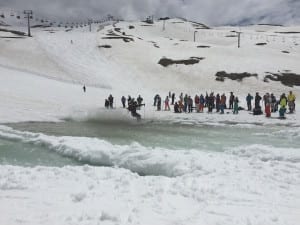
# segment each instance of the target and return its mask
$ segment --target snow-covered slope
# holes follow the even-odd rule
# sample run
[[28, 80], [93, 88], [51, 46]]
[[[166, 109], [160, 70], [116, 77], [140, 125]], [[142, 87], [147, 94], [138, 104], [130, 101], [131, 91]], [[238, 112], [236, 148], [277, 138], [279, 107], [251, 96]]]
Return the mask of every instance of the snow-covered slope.
[[[195, 126], [201, 130], [203, 125], [224, 126], [236, 124], [242, 128], [266, 124], [282, 128], [278, 132], [258, 134], [266, 139], [266, 144], [233, 147], [223, 152], [206, 151], [200, 146], [201, 151], [188, 149], [176, 150], [144, 146], [138, 143], [129, 143], [125, 145], [117, 145], [98, 138], [80, 137], [61, 137], [12, 129], [6, 125], [0, 125], [0, 137], [6, 140], [24, 143], [36, 143], [64, 156], [86, 161], [91, 164], [110, 165], [115, 167], [107, 168], [90, 166], [46, 167], [29, 168], [0, 164], [0, 212], [0, 224], [147, 224], [219, 224], [238, 225], [247, 224], [258, 225], [262, 224], [295, 225], [299, 220], [299, 148], [268, 145], [268, 134], [280, 140], [293, 142], [299, 138], [300, 87], [290, 87], [274, 81], [264, 82], [266, 72], [275, 73], [287, 72], [300, 74], [299, 27], [283, 27], [264, 25], [244, 27], [221, 27], [205, 29], [200, 25], [180, 19], [166, 20], [163, 31], [163, 21], [156, 21], [152, 25], [141, 22], [120, 22], [108, 25], [93, 25], [93, 31], [89, 32], [87, 27], [70, 30], [56, 27], [32, 29], [32, 38], [0, 30], [0, 123], [27, 121], [57, 121], [62, 119], [87, 120], [101, 117], [107, 120], [120, 119], [134, 121], [126, 110], [120, 108], [120, 97], [130, 95], [135, 97], [140, 93], [146, 101], [145, 116], [151, 122], [163, 121], [163, 124]], [[241, 105], [245, 105], [245, 94], [272, 92], [278, 95], [293, 89], [297, 97], [297, 113], [287, 116], [287, 120], [275, 120], [259, 116], [255, 117], [242, 110], [237, 116], [229, 112], [225, 115], [201, 113], [175, 115], [167, 111], [157, 112], [152, 106], [153, 96], [158, 93], [164, 98], [170, 90], [178, 96], [181, 92], [193, 95], [213, 91], [227, 94], [231, 90], [240, 97]], [[231, 73], [257, 73], [258, 77], [246, 78], [240, 82], [227, 79], [223, 82], [217, 81], [215, 75], [219, 70]], [[172, 65], [165, 67], [157, 63], [164, 57], [175, 60], [199, 59], [199, 63], [191, 65]], [[26, 32], [26, 27], [16, 24], [11, 20], [1, 19], [0, 28]], [[114, 95], [117, 109], [113, 110], [103, 110], [104, 99], [110, 94]], [[233, 31], [241, 31], [241, 48], [237, 48], [237, 36]], [[84, 84], [88, 87], [85, 94], [81, 88]], [[4, 22], [13, 26], [3, 26]], [[147, 176], [139, 176], [136, 172]]]
[[[212, 91], [223, 93], [234, 92], [243, 99], [246, 93], [265, 92], [272, 92], [277, 95], [292, 90], [299, 96], [299, 87], [289, 87], [274, 81], [264, 82], [264, 78], [267, 72], [273, 73], [284, 72], [299, 74], [300, 42], [299, 27], [285, 27], [265, 25], [258, 25], [247, 27], [222, 27], [205, 29], [200, 25], [180, 19], [165, 20], [165, 30], [162, 21], [157, 21], [153, 24], [147, 24], [143, 22], [121, 22], [106, 26], [100, 25], [93, 25], [93, 32], [89, 32], [87, 27], [67, 31], [65, 28], [36, 28], [32, 30], [33, 38], [6, 38], [7, 32], [0, 31], [0, 64], [2, 68], [2, 79], [9, 79], [9, 73], [19, 74], [24, 72], [60, 81], [99, 88], [104, 94], [98, 97], [103, 100], [108, 94], [112, 94], [118, 99], [122, 96], [142, 94], [150, 105], [154, 94], [159, 93], [163, 96], [170, 91], [175, 92], [178, 96], [181, 92], [193, 95]], [[227, 79], [223, 82], [217, 81], [215, 74], [219, 71], [225, 71], [229, 73], [257, 73], [258, 77], [246, 78], [240, 82]], [[198, 63], [191, 65], [172, 65], [165, 67], [157, 63], [164, 57], [174, 60], [186, 60], [192, 57], [201, 58]], [[241, 48], [237, 48], [237, 36], [233, 31], [241, 31]], [[97, 100], [94, 107], [102, 106], [101, 100]], [[8, 29], [19, 29], [15, 25]], [[266, 43], [262, 46], [256, 45], [258, 43]], [[19, 76], [26, 80], [27, 76]]]

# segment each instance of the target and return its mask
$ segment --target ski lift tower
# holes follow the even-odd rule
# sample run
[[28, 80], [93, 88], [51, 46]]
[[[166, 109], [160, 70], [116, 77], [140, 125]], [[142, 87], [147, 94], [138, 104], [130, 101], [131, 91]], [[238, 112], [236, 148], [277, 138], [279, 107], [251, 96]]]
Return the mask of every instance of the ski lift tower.
[[93, 21], [94, 20], [90, 19], [88, 20], [89, 28], [90, 33], [92, 30], [92, 26], [91, 28]]
[[240, 48], [241, 44], [240, 46], [241, 40], [241, 33], [243, 32], [238, 31], [240, 32], [235, 32], [237, 33], [238, 41], [238, 48]]
[[24, 17], [28, 19], [28, 37], [31, 37], [30, 26], [30, 19], [32, 18], [33, 12], [32, 10], [24, 10], [24, 15], [25, 13], [26, 17]]
[[196, 33], [199, 31], [194, 31], [194, 42], [196, 42]]

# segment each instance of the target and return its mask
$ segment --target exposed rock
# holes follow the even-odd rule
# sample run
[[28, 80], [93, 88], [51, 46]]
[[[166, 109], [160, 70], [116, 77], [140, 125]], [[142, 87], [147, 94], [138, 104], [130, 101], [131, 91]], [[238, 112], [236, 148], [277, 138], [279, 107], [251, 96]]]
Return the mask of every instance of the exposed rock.
[[200, 60], [202, 60], [205, 58], [197, 57], [192, 57], [186, 60], [173, 60], [168, 58], [164, 58], [160, 59], [161, 60], [157, 63], [159, 64], [165, 67], [166, 67], [170, 65], [176, 64], [191, 65], [196, 64], [200, 62]]
[[267, 43], [256, 43], [257, 46], [262, 46], [267, 45]]
[[5, 32], [9, 32], [13, 34], [15, 34], [20, 36], [24, 36], [27, 34], [25, 33], [20, 31], [10, 30], [5, 29], [1, 28], [0, 27], [0, 31]]
[[112, 46], [110, 45], [99, 45], [98, 48], [112, 48]]
[[210, 48], [210, 46], [202, 45], [198, 46], [196, 47], [198, 48]]
[[225, 77], [226, 78], [233, 80], [241, 81], [245, 78], [250, 77], [256, 77], [257, 79], [258, 75], [256, 74], [251, 74], [246, 72], [242, 73], [227, 73], [224, 71], [219, 71], [221, 72], [217, 72], [215, 76], [216, 76], [216, 80], [219, 81], [225, 81]]
[[113, 36], [109, 37], [102, 37], [102, 39], [121, 39], [125, 42], [127, 43], [132, 41], [133, 43], [134, 41], [134, 39], [129, 37], [117, 36]]
[[269, 73], [269, 74], [265, 76], [264, 81], [268, 82], [268, 80], [275, 81], [280, 81], [283, 85], [291, 87], [296, 86], [300, 86], [300, 76], [299, 74], [291, 73], [279, 73], [277, 74], [273, 73]]
[[300, 32], [290, 31], [286, 31], [288, 32], [275, 32], [273, 33], [286, 34], [300, 34]]

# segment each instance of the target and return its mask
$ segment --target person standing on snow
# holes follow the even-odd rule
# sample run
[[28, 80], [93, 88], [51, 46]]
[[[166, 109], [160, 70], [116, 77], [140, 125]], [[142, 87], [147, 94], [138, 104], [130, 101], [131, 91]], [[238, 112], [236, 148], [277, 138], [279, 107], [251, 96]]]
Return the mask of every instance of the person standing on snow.
[[170, 111], [169, 101], [169, 97], [167, 96], [166, 95], [165, 102], [165, 111]]
[[105, 108], [109, 109], [107, 108], [109, 108], [109, 100], [107, 99], [105, 99]]
[[294, 94], [293, 95], [292, 91], [290, 91], [288, 97], [287, 96], [289, 111], [289, 113], [293, 113], [295, 109], [295, 102], [296, 98]]
[[124, 109], [126, 106], [126, 100], [125, 96], [122, 96], [121, 101]]
[[284, 118], [286, 110], [287, 103], [288, 101], [284, 93], [281, 95], [281, 97], [279, 103], [280, 107], [279, 112], [279, 116], [280, 118]]
[[157, 111], [161, 111], [161, 98], [158, 94], [157, 97]]
[[185, 94], [184, 101], [184, 112], [187, 112], [188, 108], [188, 98], [187, 94]]
[[276, 98], [272, 92], [271, 95], [271, 112], [276, 112], [277, 111], [276, 108], [276, 102], [277, 102]]
[[172, 99], [172, 100], [171, 104], [174, 105], [175, 97], [175, 93], [173, 93], [171, 97]]
[[220, 99], [220, 108], [221, 114], [224, 114], [224, 110], [226, 105], [226, 97], [224, 93], [223, 93]]
[[266, 103], [265, 109], [266, 117], [271, 117], [271, 105], [268, 101], [268, 103]]
[[235, 97], [233, 105], [233, 114], [238, 114], [238, 104], [239, 102], [238, 97]]
[[253, 95], [252, 97], [250, 93], [249, 92], [246, 98], [247, 105], [248, 111], [251, 111], [252, 109], [252, 103], [251, 103], [253, 99]]
[[207, 107], [208, 105], [208, 113], [212, 113], [214, 106], [214, 96], [212, 92], [208, 98]]
[[260, 102], [262, 98], [261, 97], [257, 91], [255, 98], [255, 108], [260, 108]]
[[202, 112], [203, 112], [205, 101], [205, 99], [203, 95], [201, 93], [200, 97], [199, 106], [199, 111]]
[[188, 112], [191, 113], [192, 113], [193, 107], [193, 100], [190, 95], [188, 98]]
[[86, 86], [84, 84], [83, 88], [84, 94], [86, 91]]
[[174, 112], [176, 113], [180, 113], [179, 105], [176, 101], [174, 107]]
[[141, 105], [143, 101], [143, 98], [139, 95], [137, 99], [138, 106], [139, 105]]
[[137, 99], [137, 105], [138, 105], [137, 109], [140, 110], [140, 106], [142, 105], [143, 99], [140, 95], [139, 95]]
[[182, 113], [184, 109], [184, 106], [182, 100], [179, 100], [178, 102], [179, 108], [179, 112]]
[[109, 103], [109, 107], [112, 108], [113, 108], [113, 101], [114, 99], [112, 95], [110, 94], [108, 98]]
[[200, 98], [197, 94], [194, 99], [195, 103], [195, 106], [196, 112], [199, 112], [199, 110]]
[[154, 102], [153, 106], [156, 106], [159, 95], [157, 93], [154, 97]]
[[229, 103], [229, 109], [233, 109], [233, 104], [235, 99], [235, 95], [234, 97], [233, 92], [230, 92]]
[[220, 99], [221, 101], [220, 97], [219, 92], [216, 96], [216, 111], [219, 112], [220, 110]]

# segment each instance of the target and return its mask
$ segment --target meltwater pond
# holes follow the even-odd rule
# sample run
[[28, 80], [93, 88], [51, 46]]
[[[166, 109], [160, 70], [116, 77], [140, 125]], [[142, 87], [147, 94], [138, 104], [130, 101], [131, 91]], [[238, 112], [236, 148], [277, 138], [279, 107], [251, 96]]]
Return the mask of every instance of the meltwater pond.
[[[57, 123], [35, 122], [0, 125], [0, 164], [34, 166], [38, 165], [49, 166], [79, 165], [86, 164], [105, 166], [114, 166], [115, 162], [111, 158], [115, 157], [116, 154], [120, 154], [120, 158], [117, 164], [126, 157], [124, 152], [128, 152], [136, 154], [140, 151], [147, 155], [152, 151], [159, 152], [163, 155], [167, 151], [189, 151], [222, 152], [241, 146], [260, 145], [269, 146], [270, 149], [275, 148], [287, 149], [290, 148], [295, 149], [299, 148], [300, 142], [300, 131], [298, 127], [277, 126], [241, 125], [242, 124], [232, 125], [224, 124], [214, 125], [202, 124], [194, 125], [147, 121], [141, 123], [121, 121], [103, 121], [81, 122], [72, 121]], [[143, 159], [146, 156], [138, 156]]]

